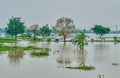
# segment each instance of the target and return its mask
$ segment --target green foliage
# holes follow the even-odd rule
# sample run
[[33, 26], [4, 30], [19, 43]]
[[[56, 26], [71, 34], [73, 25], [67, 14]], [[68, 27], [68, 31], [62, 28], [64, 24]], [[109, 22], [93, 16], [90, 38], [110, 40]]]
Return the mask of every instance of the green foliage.
[[55, 42], [59, 42], [59, 39], [55, 39]]
[[9, 23], [7, 25], [8, 27], [6, 29], [7, 34], [12, 35], [10, 36], [15, 36], [15, 40], [17, 40], [17, 35], [23, 33], [24, 33], [25, 27], [24, 22], [21, 21], [21, 18], [17, 17], [11, 17], [13, 18], [9, 19]]
[[0, 38], [0, 43], [10, 43], [14, 42], [14, 40], [10, 38]]
[[110, 28], [102, 26], [103, 25], [95, 25], [94, 28], [91, 28], [96, 34], [101, 36], [106, 34], [110, 32]]
[[26, 35], [30, 37], [32, 36], [31, 31], [29, 28], [26, 28], [25, 31]]
[[56, 23], [56, 24], [53, 28], [54, 31], [58, 31], [60, 35], [62, 35], [64, 39], [64, 44], [66, 41], [66, 37], [71, 34], [69, 33], [73, 33], [75, 31], [75, 27], [73, 23], [73, 20], [71, 18], [67, 18], [61, 17], [63, 18], [59, 18]]
[[39, 31], [40, 35], [44, 36], [42, 37], [47, 37], [51, 35], [51, 31], [49, 27], [48, 28], [48, 24], [47, 24], [41, 28], [40, 29]]
[[114, 36], [113, 39], [114, 37], [114, 42], [119, 42], [118, 37]]
[[75, 38], [71, 40], [73, 44], [74, 44], [80, 47], [80, 49], [83, 49], [85, 45], [89, 44], [86, 42], [86, 37], [90, 37], [84, 34], [86, 33], [82, 32], [80, 34], [76, 35], [76, 37]]
[[26, 40], [31, 39], [31, 36], [27, 34], [24, 34], [17, 37], [20, 39], [24, 40], [28, 39]]
[[84, 66], [72, 67], [67, 67], [65, 68], [74, 69], [79, 69], [87, 71], [90, 70], [94, 70], [96, 68], [92, 66], [88, 66], [84, 65]]
[[10, 46], [0, 45], [0, 51], [4, 51], [15, 50], [41, 50], [41, 48], [39, 48], [32, 46], [22, 47], [14, 46]]
[[53, 40], [51, 38], [47, 38], [46, 40], [47, 42], [51, 42]]
[[38, 50], [42, 48], [40, 48], [32, 46], [28, 46], [23, 48], [25, 49], [23, 50], [37, 50], [38, 48]]

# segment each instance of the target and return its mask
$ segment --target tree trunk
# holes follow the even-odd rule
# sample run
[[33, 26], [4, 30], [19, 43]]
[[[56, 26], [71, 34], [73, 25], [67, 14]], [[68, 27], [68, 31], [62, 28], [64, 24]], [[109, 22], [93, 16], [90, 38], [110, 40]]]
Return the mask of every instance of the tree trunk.
[[15, 45], [13, 46], [17, 47], [17, 33], [15, 36]]
[[64, 35], [64, 45], [66, 42], [66, 35]]
[[36, 34], [34, 34], [34, 40], [36, 40]]
[[15, 36], [15, 41], [17, 41], [17, 33]]

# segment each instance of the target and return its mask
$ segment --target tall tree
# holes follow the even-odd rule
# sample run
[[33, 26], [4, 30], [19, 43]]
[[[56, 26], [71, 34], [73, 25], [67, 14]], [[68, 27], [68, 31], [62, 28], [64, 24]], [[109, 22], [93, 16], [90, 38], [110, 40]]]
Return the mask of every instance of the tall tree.
[[37, 24], [33, 24], [35, 25], [30, 26], [30, 30], [32, 34], [33, 33], [34, 40], [36, 40], [36, 36], [38, 35], [39, 29], [39, 25]]
[[94, 32], [94, 33], [98, 35], [100, 39], [101, 38], [102, 40], [102, 36], [110, 32], [110, 28], [100, 25], [96, 25], [92, 28], [91, 28]]
[[42, 37], [46, 37], [50, 35], [51, 35], [51, 30], [48, 25], [47, 23], [45, 26], [41, 27], [39, 31], [40, 35], [44, 36]]
[[15, 36], [15, 40], [17, 41], [17, 35], [23, 33], [24, 33], [25, 29], [25, 27], [24, 22], [22, 22], [20, 17], [11, 17], [13, 18], [9, 19], [9, 23], [7, 25], [8, 27], [6, 29], [7, 34], [9, 34], [13, 36]]
[[73, 20], [70, 18], [69, 18], [65, 17], [67, 18], [63, 17], [61, 18], [59, 18], [56, 23], [56, 25], [52, 28], [55, 28], [53, 29], [57, 31], [61, 34], [59, 35], [62, 35], [64, 39], [64, 44], [66, 41], [66, 37], [75, 30], [75, 25], [74, 27]]

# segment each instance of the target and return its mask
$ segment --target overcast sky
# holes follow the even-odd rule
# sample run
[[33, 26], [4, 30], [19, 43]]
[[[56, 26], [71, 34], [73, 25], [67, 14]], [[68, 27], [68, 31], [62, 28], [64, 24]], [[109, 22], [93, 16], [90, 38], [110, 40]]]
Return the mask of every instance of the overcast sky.
[[76, 27], [81, 29], [82, 28], [88, 28], [92, 27], [96, 24], [99, 24], [112, 27], [113, 28], [115, 28], [115, 26], [120, 26], [120, 0], [0, 0], [0, 26], [3, 27], [7, 25], [9, 19], [13, 16], [17, 17], [21, 17], [24, 22], [25, 20], [25, 24], [28, 26], [30, 26], [34, 24], [38, 24], [41, 26], [47, 24], [50, 26], [56, 25], [55, 24], [57, 19], [61, 17], [69, 17], [73, 19]]

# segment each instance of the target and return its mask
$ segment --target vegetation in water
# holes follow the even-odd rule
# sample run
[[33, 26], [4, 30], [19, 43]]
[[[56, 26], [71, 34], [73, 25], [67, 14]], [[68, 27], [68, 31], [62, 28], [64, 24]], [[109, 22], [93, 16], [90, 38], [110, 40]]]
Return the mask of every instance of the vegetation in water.
[[40, 48], [32, 46], [23, 47], [17, 46], [10, 46], [0, 45], [0, 51], [4, 51], [15, 50], [41, 50], [43, 48]]
[[29, 27], [31, 28], [29, 29], [30, 31], [33, 35], [33, 40], [36, 40], [37, 38], [37, 37], [39, 30], [39, 25], [37, 24], [35, 24]]
[[104, 78], [104, 75], [98, 75], [97, 78]]
[[24, 34], [19, 36], [18, 35], [18, 39], [26, 40], [30, 40], [31, 38], [32, 37], [26, 34]]
[[0, 43], [11, 43], [15, 42], [12, 38], [6, 37], [8, 38], [0, 38]]
[[47, 52], [31, 52], [31, 56], [48, 56], [50, 54]]
[[23, 20], [22, 22], [20, 17], [11, 17], [13, 18], [9, 19], [9, 23], [7, 24], [8, 28], [7, 26], [6, 29], [7, 34], [12, 35], [10, 36], [14, 36], [16, 42], [17, 40], [17, 35], [20, 34], [24, 33], [25, 29], [25, 26]]
[[45, 25], [39, 29], [39, 34], [43, 37], [49, 37], [50, 36], [52, 31], [49, 27], [47, 23], [46, 25]]
[[90, 37], [86, 35], [85, 36], [85, 32], [81, 32], [80, 34], [76, 35], [76, 37], [75, 38], [71, 40], [73, 44], [77, 45], [80, 49], [84, 49], [84, 46], [88, 44], [86, 40], [86, 37]]
[[96, 68], [92, 66], [88, 66], [84, 65], [83, 66], [71, 67], [67, 67], [65, 68], [74, 69], [79, 69], [87, 71], [90, 70], [94, 70]]
[[100, 25], [96, 25], [92, 28], [90, 29], [93, 30], [96, 35], [98, 35], [102, 42], [103, 39], [104, 40], [102, 36], [109, 33], [111, 31], [110, 28]]
[[56, 23], [56, 24], [53, 28], [53, 30], [59, 32], [60, 35], [63, 36], [64, 42], [65, 44], [67, 36], [71, 34], [69, 33], [73, 33], [75, 31], [75, 27], [73, 23], [73, 20], [71, 18], [67, 18], [64, 17], [60, 18], [59, 18]]

